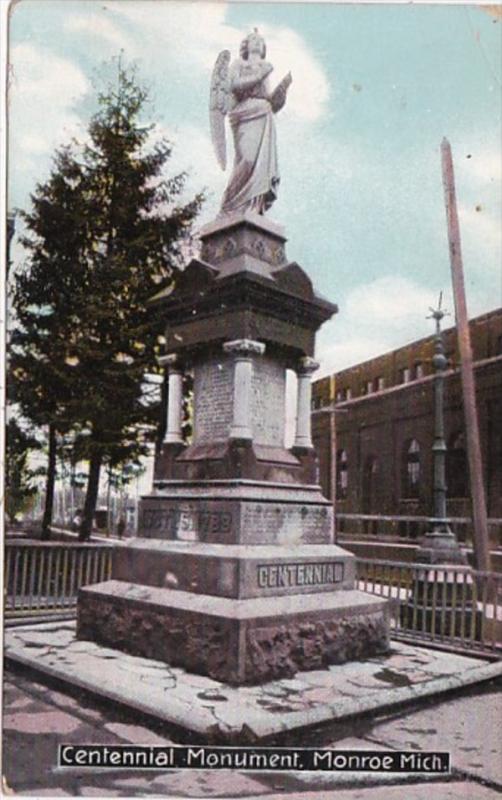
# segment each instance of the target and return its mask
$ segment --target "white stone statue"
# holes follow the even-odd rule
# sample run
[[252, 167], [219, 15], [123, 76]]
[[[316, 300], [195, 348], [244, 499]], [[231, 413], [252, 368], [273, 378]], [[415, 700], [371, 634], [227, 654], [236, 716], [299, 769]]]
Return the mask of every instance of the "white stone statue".
[[225, 116], [228, 116], [233, 135], [235, 156], [233, 170], [222, 200], [221, 213], [227, 214], [249, 210], [262, 214], [270, 207], [276, 198], [279, 181], [274, 115], [284, 106], [288, 89], [292, 81], [291, 73], [287, 74], [271, 94], [268, 87], [268, 78], [274, 67], [265, 60], [266, 52], [265, 42], [256, 29], [243, 40], [240, 49], [240, 57], [230, 65], [230, 52], [226, 49], [219, 54], [212, 73], [210, 96], [210, 120], [212, 141], [219, 164], [224, 171], [226, 164]]

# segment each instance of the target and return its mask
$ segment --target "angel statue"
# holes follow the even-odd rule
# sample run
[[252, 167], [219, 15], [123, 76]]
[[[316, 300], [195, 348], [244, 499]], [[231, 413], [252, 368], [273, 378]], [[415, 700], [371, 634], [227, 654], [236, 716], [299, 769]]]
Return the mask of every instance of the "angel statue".
[[265, 60], [266, 46], [263, 38], [255, 28], [242, 42], [240, 48], [240, 57], [230, 65], [230, 52], [226, 49], [219, 54], [212, 73], [210, 96], [210, 119], [212, 140], [218, 162], [224, 171], [226, 167], [225, 115], [228, 115], [234, 143], [234, 161], [233, 170], [222, 200], [221, 213], [243, 212], [249, 208], [262, 215], [272, 204], [277, 196], [279, 178], [274, 115], [284, 106], [288, 89], [292, 81], [291, 73], [287, 74], [272, 93], [267, 83], [274, 66]]

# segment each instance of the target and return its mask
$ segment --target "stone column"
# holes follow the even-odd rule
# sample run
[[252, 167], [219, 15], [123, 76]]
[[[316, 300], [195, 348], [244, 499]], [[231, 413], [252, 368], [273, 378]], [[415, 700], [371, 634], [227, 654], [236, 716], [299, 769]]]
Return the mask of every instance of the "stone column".
[[296, 434], [293, 446], [296, 448], [313, 448], [311, 433], [311, 375], [319, 368], [319, 364], [312, 358], [308, 357], [301, 358], [300, 364], [297, 370], [298, 383], [297, 394], [297, 409]]
[[183, 390], [183, 374], [177, 354], [170, 354], [161, 358], [161, 363], [168, 367], [168, 390], [167, 421], [166, 432], [164, 438], [164, 443], [169, 444], [179, 444], [183, 442], [182, 433], [182, 412]]
[[253, 355], [262, 355], [265, 350], [265, 344], [252, 340], [242, 339], [224, 343], [223, 348], [225, 352], [234, 355], [233, 396], [233, 417], [229, 434], [230, 438], [245, 439], [253, 439], [251, 416], [251, 395], [253, 368], [252, 359]]

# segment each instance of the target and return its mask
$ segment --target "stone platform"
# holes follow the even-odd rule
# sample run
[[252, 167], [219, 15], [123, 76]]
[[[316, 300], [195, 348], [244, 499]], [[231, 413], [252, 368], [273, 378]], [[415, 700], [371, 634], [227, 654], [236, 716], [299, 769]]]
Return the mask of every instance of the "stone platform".
[[233, 685], [258, 683], [280, 677], [292, 677], [299, 670], [310, 670], [384, 652], [388, 649], [388, 601], [354, 590], [348, 590], [324, 594], [301, 594], [241, 599], [218, 597], [111, 580], [85, 587], [79, 592], [78, 637], [145, 657], [163, 660], [171, 666], [182, 666], [189, 670]]
[[26, 666], [43, 678], [47, 677], [142, 713], [153, 720], [177, 727], [200, 741], [245, 744], [289, 734], [299, 735], [309, 727], [372, 712], [372, 714], [463, 687], [487, 681], [502, 674], [502, 664], [393, 642], [389, 654], [324, 669], [300, 673], [293, 679], [276, 680], [259, 686], [235, 688], [207, 677], [192, 674], [161, 662], [133, 656], [89, 642], [76, 640], [74, 622], [55, 622], [47, 624], [6, 629], [4, 651], [8, 664]]

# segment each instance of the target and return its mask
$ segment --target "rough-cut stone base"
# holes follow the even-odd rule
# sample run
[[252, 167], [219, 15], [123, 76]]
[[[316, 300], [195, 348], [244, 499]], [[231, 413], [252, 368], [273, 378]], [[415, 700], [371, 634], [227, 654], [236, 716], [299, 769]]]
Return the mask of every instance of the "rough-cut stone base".
[[77, 636], [81, 639], [87, 639], [143, 657], [152, 658], [234, 685], [263, 683], [268, 680], [292, 676], [299, 670], [310, 670], [386, 652], [389, 646], [387, 601], [356, 591], [340, 591], [330, 595], [322, 594], [238, 600], [135, 585], [117, 580], [82, 588], [79, 599]]

